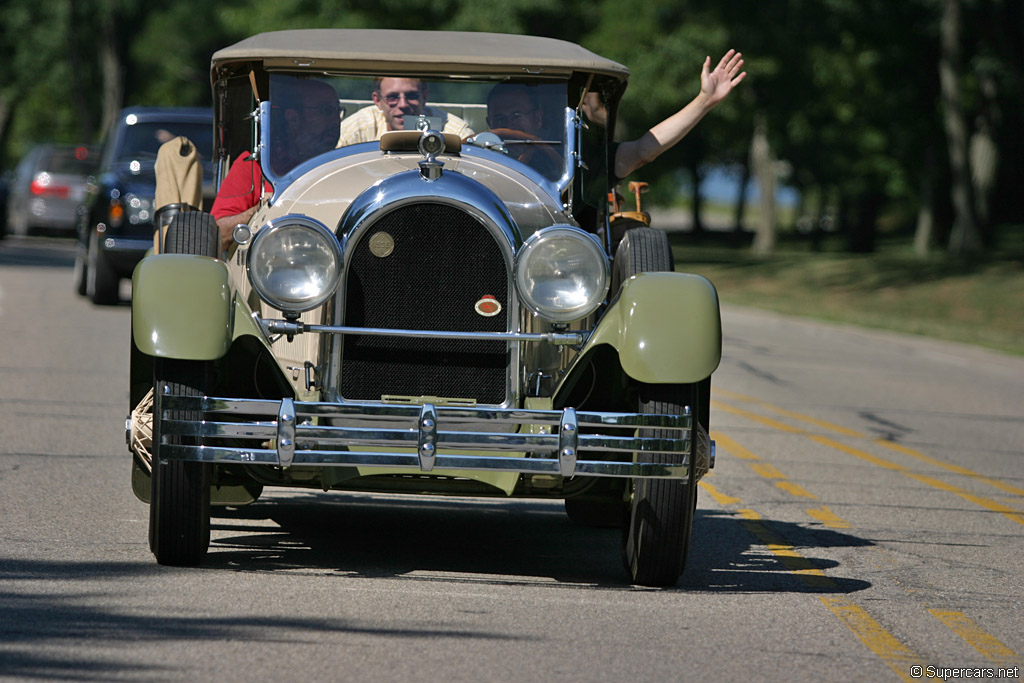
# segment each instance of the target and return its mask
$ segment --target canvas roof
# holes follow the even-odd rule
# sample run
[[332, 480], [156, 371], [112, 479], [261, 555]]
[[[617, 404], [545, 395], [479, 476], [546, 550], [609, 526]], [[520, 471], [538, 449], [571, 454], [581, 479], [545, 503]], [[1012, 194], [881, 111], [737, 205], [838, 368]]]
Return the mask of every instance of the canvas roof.
[[372, 74], [398, 74], [421, 75], [433, 74], [566, 76], [572, 72], [599, 73], [625, 80], [629, 73], [626, 67], [566, 41], [534, 36], [473, 32], [417, 31], [377, 29], [299, 29], [257, 34], [216, 52], [212, 58], [211, 69], [216, 79], [219, 68], [234, 62], [262, 61], [266, 69], [280, 68], [348, 71]]

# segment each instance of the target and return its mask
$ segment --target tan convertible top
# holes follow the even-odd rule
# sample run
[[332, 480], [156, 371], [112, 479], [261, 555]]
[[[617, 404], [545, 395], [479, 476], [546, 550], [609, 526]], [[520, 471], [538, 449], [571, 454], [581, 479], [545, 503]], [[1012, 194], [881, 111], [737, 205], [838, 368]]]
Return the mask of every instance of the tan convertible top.
[[218, 51], [212, 57], [211, 69], [215, 80], [220, 69], [234, 63], [259, 61], [268, 69], [307, 69], [358, 72], [370, 74], [433, 74], [565, 76], [572, 72], [605, 74], [625, 81], [629, 69], [572, 43], [544, 37], [476, 32], [417, 31], [374, 29], [304, 29], [261, 33]]

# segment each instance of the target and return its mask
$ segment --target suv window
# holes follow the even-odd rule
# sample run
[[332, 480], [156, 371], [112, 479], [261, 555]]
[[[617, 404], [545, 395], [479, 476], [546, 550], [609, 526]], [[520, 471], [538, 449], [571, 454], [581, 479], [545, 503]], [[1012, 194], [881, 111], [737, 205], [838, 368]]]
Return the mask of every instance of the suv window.
[[207, 158], [212, 147], [212, 127], [206, 123], [162, 121], [146, 121], [126, 126], [123, 139], [116, 156], [116, 161], [128, 161], [141, 158], [146, 159], [155, 159], [159, 146], [177, 136], [187, 136], [198, 148], [201, 158]]

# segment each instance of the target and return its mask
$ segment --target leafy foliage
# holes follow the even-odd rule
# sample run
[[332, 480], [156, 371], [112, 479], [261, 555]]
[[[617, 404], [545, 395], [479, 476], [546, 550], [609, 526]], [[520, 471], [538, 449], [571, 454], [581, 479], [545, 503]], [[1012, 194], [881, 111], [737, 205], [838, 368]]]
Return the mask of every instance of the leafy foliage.
[[1024, 174], [1024, 141], [1017, 133], [1024, 110], [1024, 5], [1014, 0], [795, 0], [785, 3], [696, 0], [650, 0], [640, 4], [611, 0], [508, 0], [494, 5], [472, 0], [182, 0], [156, 4], [141, 0], [4, 0], [0, 32], [0, 162], [8, 168], [36, 141], [92, 142], [101, 136], [112, 111], [125, 104], [210, 105], [209, 58], [216, 49], [258, 32], [289, 28], [334, 27], [433, 29], [530, 33], [570, 40], [631, 67], [631, 83], [619, 110], [617, 137], [631, 140], [687, 103], [699, 90], [700, 66], [706, 55], [716, 59], [730, 46], [744, 51], [749, 79], [682, 142], [641, 172], [665, 201], [678, 189], [680, 178], [698, 173], [708, 164], [745, 166], [755, 118], [764, 121], [774, 157], [785, 161], [786, 181], [810, 197], [827, 197], [846, 211], [839, 219], [874, 232], [879, 211], [898, 217], [894, 228], [909, 230], [919, 207], [933, 209], [943, 230], [953, 221], [945, 187], [949, 182], [938, 75], [940, 17], [946, 1], [961, 3], [963, 76], [959, 85], [968, 129], [987, 133], [998, 155], [990, 215], [991, 222], [1023, 222], [1015, 195]]

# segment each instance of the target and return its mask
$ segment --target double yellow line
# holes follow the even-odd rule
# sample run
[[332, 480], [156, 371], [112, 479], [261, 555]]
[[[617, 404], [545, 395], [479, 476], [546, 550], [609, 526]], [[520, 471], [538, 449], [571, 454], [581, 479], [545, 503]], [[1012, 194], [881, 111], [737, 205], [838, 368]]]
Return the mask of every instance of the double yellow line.
[[[822, 603], [857, 636], [860, 641], [887, 664], [904, 681], [916, 681], [911, 674], [913, 667], [924, 667], [923, 660], [888, 631], [865, 610], [844, 597], [820, 597]], [[711, 403], [718, 410], [734, 414], [783, 432], [807, 437], [819, 443], [904, 475], [941, 490], [953, 493], [984, 508], [997, 512], [1020, 524], [1024, 524], [1024, 515], [1005, 505], [911, 470], [896, 463], [834, 440], [716, 400]], [[738, 509], [742, 525], [756, 538], [790, 571], [812, 589], [838, 592], [838, 585], [810, 560], [802, 555], [764, 523], [754, 510]], [[929, 613], [959, 636], [975, 650], [998, 666], [1007, 667], [1021, 664], [1019, 656], [961, 612], [930, 609]], [[744, 462], [758, 475], [773, 482], [776, 487], [797, 498], [815, 500], [817, 496], [789, 479], [785, 474], [726, 435], [716, 432], [713, 436], [719, 448]], [[881, 439], [873, 439], [874, 443], [948, 471], [978, 480], [1008, 493], [1024, 496], [1024, 490], [987, 477], [962, 467], [938, 461], [905, 446]], [[865, 435], [850, 429], [777, 407], [760, 400], [715, 388], [715, 393], [743, 402], [756, 404], [773, 412], [849, 437], [865, 439]], [[831, 528], [851, 528], [849, 523], [823, 505], [805, 511], [809, 516]], [[720, 492], [706, 479], [699, 484], [719, 505], [732, 506], [743, 504], [741, 499]]]
[[[830, 437], [815, 433], [715, 400], [711, 405], [717, 410], [734, 414], [783, 432], [804, 436], [813, 441], [886, 469], [893, 471], [937, 489], [954, 494], [974, 504], [1002, 515], [1024, 527], [1024, 514], [996, 500], [975, 494], [962, 488], [927, 475], [918, 473], [905, 466], [835, 440]], [[961, 466], [949, 464], [929, 457], [913, 449], [885, 439], [871, 439], [872, 443], [913, 458], [947, 471], [979, 481], [1005, 492], [1024, 497], [1024, 489], [985, 476]], [[802, 421], [845, 436], [862, 439], [870, 438], [862, 433], [834, 424], [768, 404], [762, 400], [722, 390], [716, 389], [714, 393], [744, 402], [757, 404], [781, 415]]]

